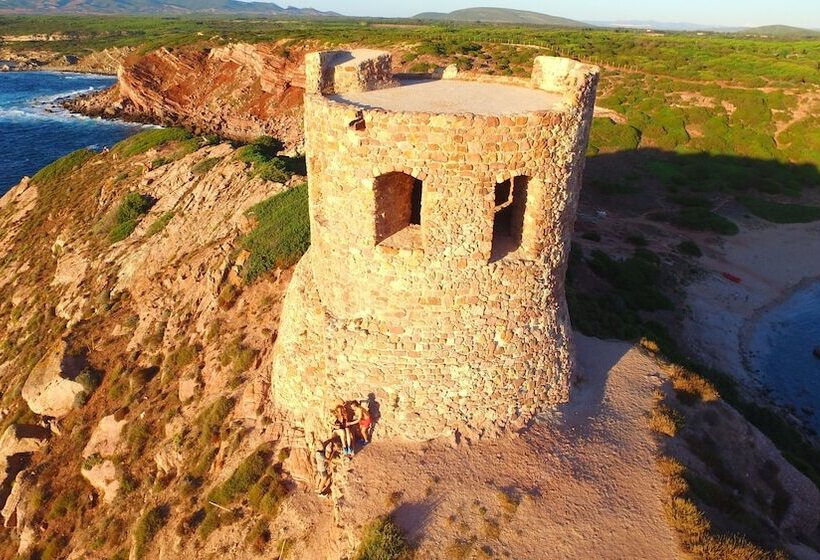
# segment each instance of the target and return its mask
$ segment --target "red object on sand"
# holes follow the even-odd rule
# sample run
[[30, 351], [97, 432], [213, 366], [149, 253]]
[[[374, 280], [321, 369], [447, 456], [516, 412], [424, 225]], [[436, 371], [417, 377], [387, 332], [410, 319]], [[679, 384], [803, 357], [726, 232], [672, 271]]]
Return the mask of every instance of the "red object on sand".
[[732, 274], [723, 271], [722, 276], [725, 278], [735, 283], [741, 283], [741, 278]]

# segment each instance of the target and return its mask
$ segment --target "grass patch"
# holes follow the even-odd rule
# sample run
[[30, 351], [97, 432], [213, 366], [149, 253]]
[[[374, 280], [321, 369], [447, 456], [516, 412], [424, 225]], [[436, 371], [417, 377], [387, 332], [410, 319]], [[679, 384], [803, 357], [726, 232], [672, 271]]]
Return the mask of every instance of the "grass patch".
[[299, 158], [292, 158], [277, 155], [283, 148], [283, 143], [269, 136], [262, 136], [239, 150], [237, 156], [239, 160], [252, 165], [251, 176], [274, 182], [284, 183], [297, 173], [304, 175], [304, 160]]
[[207, 499], [209, 503], [205, 507], [205, 516], [198, 529], [201, 536], [205, 538], [222, 525], [235, 521], [236, 517], [233, 513], [213, 506], [211, 502], [226, 508], [243, 498], [261, 515], [273, 518], [278, 512], [279, 506], [287, 491], [279, 475], [276, 464], [272, 464], [272, 450], [269, 444], [263, 444], [240, 464], [227, 480], [210, 492]]
[[379, 517], [364, 528], [361, 542], [354, 555], [353, 560], [409, 560], [412, 556], [412, 550], [402, 532], [389, 517]]
[[34, 183], [50, 182], [64, 177], [71, 172], [78, 168], [95, 155], [94, 151], [84, 148], [75, 151], [53, 162], [39, 170], [31, 179]]
[[197, 176], [203, 175], [207, 173], [217, 165], [222, 159], [221, 157], [211, 157], [203, 160], [194, 165], [191, 169], [192, 173]]
[[157, 534], [167, 522], [170, 513], [168, 506], [156, 506], [147, 511], [139, 520], [134, 530], [134, 555], [137, 560], [144, 558], [151, 543]]
[[790, 203], [791, 204], [785, 204], [768, 201], [757, 197], [747, 196], [738, 198], [739, 202], [754, 215], [770, 222], [782, 224], [799, 223], [807, 223], [820, 220], [820, 207]]
[[275, 268], [285, 268], [296, 263], [308, 248], [310, 243], [310, 224], [308, 212], [308, 192], [306, 184], [302, 184], [267, 199], [252, 207], [248, 212], [257, 222], [255, 228], [244, 237], [243, 246], [251, 253], [243, 269], [244, 280], [251, 282], [263, 274]]
[[138, 193], [128, 193], [122, 200], [115, 213], [114, 222], [109, 231], [109, 240], [113, 243], [124, 240], [133, 232], [143, 215], [146, 214], [155, 201], [149, 196]]
[[163, 230], [174, 216], [176, 214], [172, 211], [165, 213], [153, 222], [148, 228], [146, 232], [146, 236], [150, 237], [155, 235]]
[[654, 214], [653, 218], [670, 223], [681, 228], [697, 231], [708, 231], [723, 235], [736, 235], [739, 231], [738, 226], [732, 221], [705, 208], [695, 207], [690, 208], [685, 208], [673, 213], [663, 212]]
[[131, 157], [144, 153], [153, 148], [157, 148], [169, 142], [191, 139], [191, 134], [182, 128], [164, 128], [147, 130], [136, 134], [118, 143], [113, 149], [124, 157]]

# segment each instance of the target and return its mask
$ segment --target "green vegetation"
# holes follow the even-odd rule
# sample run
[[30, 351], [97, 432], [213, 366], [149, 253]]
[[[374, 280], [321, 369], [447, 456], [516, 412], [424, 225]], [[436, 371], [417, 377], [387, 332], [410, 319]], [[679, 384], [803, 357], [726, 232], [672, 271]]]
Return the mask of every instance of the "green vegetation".
[[248, 212], [257, 222], [255, 228], [244, 237], [243, 246], [251, 253], [244, 266], [243, 274], [246, 281], [251, 282], [263, 274], [277, 267], [284, 268], [293, 265], [310, 246], [310, 225], [308, 211], [308, 194], [307, 185], [303, 184], [273, 196], [252, 207]]
[[152, 541], [156, 535], [164, 526], [167, 522], [170, 511], [167, 506], [156, 506], [147, 511], [139, 520], [134, 530], [134, 555], [137, 560], [144, 558]]
[[807, 205], [795, 204], [785, 204], [768, 201], [757, 197], [745, 196], [738, 199], [752, 214], [766, 220], [771, 222], [784, 224], [791, 223], [805, 223], [820, 220], [820, 207]]
[[158, 148], [169, 142], [184, 140], [188, 140], [192, 138], [191, 134], [186, 130], [179, 128], [162, 128], [147, 130], [136, 134], [120, 142], [114, 147], [114, 151], [120, 154], [124, 157], [132, 157], [144, 153], [153, 148]]
[[412, 556], [412, 551], [406, 539], [401, 531], [389, 517], [379, 517], [365, 527], [361, 542], [354, 555], [354, 560], [409, 560]]
[[702, 256], [702, 252], [699, 246], [694, 241], [690, 240], [684, 240], [677, 245], [677, 250], [682, 254], [694, 257], [698, 257]]
[[[198, 529], [201, 536], [205, 538], [220, 526], [237, 520], [235, 514], [222, 508], [227, 508], [244, 497], [257, 513], [267, 517], [273, 517], [277, 514], [279, 506], [287, 491], [279, 475], [276, 465], [272, 463], [272, 450], [270, 444], [263, 444], [240, 464], [228, 479], [209, 493], [205, 507], [205, 516]], [[212, 505], [217, 503], [221, 508]]]
[[38, 171], [32, 178], [32, 182], [39, 183], [44, 182], [48, 182], [63, 178], [71, 172], [78, 168], [96, 154], [92, 150], [86, 149], [79, 149], [55, 161]]
[[114, 221], [109, 232], [109, 240], [113, 243], [121, 241], [129, 236], [133, 232], [143, 215], [146, 214], [153, 204], [154, 200], [146, 195], [135, 193], [130, 193], [125, 196], [115, 212]]
[[194, 175], [199, 176], [203, 175], [207, 173], [217, 165], [224, 158], [218, 157], [211, 157], [203, 160], [194, 165], [191, 170]]
[[268, 181], [283, 183], [296, 173], [305, 174], [304, 168], [304, 161], [300, 158], [292, 158], [276, 155], [284, 148], [281, 142], [271, 137], [263, 136], [255, 140], [238, 151], [237, 157], [242, 161], [252, 165], [251, 176], [257, 176]]
[[151, 224], [148, 228], [146, 232], [146, 236], [150, 237], [155, 235], [163, 230], [174, 216], [176, 212], [170, 211], [163, 214]]
[[653, 218], [670, 223], [678, 227], [695, 231], [707, 231], [717, 233], [723, 235], [734, 235], [738, 233], [739, 229], [735, 223], [705, 208], [694, 207], [692, 208], [685, 208], [675, 212], [660, 212], [653, 215]]

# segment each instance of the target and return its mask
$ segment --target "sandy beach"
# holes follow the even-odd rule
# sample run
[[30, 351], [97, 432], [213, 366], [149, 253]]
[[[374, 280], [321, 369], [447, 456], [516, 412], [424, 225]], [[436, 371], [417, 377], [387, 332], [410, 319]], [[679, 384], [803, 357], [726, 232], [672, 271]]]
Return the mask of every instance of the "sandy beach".
[[[796, 291], [820, 279], [820, 223], [758, 226], [754, 229], [743, 228], [739, 234], [724, 239], [722, 245], [709, 249], [699, 262], [706, 272], [704, 276], [686, 287], [686, 311], [683, 326], [684, 344], [695, 358], [729, 373], [741, 381], [740, 388], [758, 394], [762, 386], [749, 369], [747, 357], [749, 351], [762, 352], [761, 348], [749, 348], [748, 343], [755, 324], [765, 312], [783, 303]], [[726, 277], [724, 273], [739, 278], [736, 282]]]

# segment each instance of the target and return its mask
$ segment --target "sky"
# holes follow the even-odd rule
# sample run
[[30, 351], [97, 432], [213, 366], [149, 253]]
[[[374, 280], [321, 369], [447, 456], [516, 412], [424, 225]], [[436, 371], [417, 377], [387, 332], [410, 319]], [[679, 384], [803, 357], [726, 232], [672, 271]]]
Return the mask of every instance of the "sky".
[[551, 15], [584, 21], [652, 20], [666, 22], [691, 22], [706, 25], [733, 26], [754, 26], [774, 24], [783, 24], [811, 28], [820, 28], [820, 0], [814, 0], [574, 0], [561, 2], [546, 0], [490, 0], [482, 1], [456, 0], [274, 0], [277, 4], [336, 11], [345, 15], [385, 17], [407, 17], [423, 11], [447, 12], [461, 8], [481, 6], [499, 6], [507, 8], [535, 11]]

